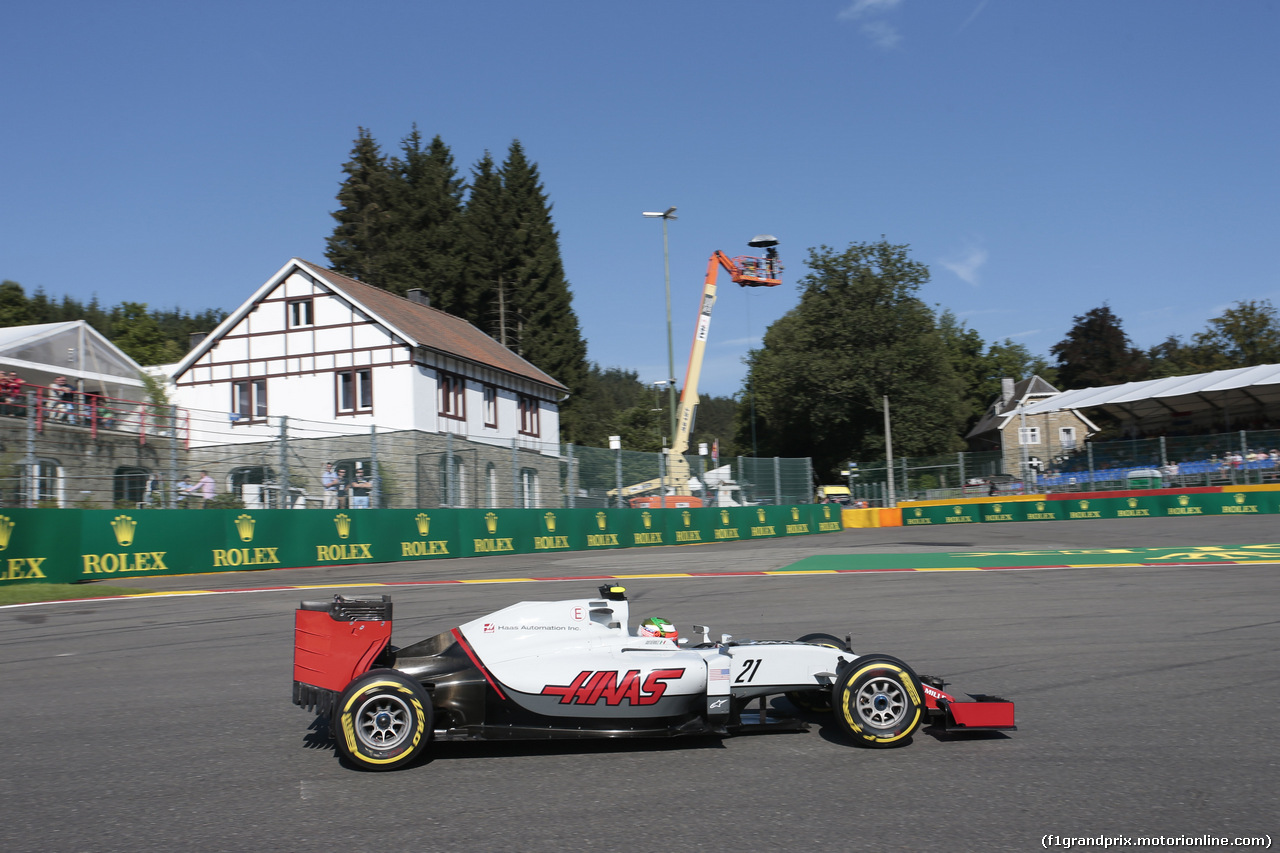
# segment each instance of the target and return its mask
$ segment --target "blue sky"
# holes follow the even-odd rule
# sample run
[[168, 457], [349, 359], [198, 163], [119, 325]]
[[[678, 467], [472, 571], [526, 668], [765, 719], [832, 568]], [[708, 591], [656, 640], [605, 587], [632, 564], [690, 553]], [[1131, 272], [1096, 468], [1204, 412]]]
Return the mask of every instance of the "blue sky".
[[1072, 318], [1108, 302], [1138, 347], [1192, 334], [1239, 299], [1280, 299], [1276, 244], [1280, 228], [1280, 3], [1170, 0], [733, 0], [631, 3], [497, 0], [327, 2], [48, 2], [9, 4], [0, 20], [4, 56], [0, 276], [53, 295], [183, 309], [234, 308], [294, 255], [322, 263], [343, 164], [361, 125], [391, 151], [416, 123], [425, 136], [441, 135], [466, 173], [487, 148], [500, 160], [515, 137], [541, 169], [590, 357], [603, 365], [635, 368], [646, 382], [667, 375], [661, 225], [640, 212], [678, 207], [669, 231], [677, 373], [682, 377], [708, 256], [717, 248], [736, 256], [757, 233], [774, 233], [787, 270], [778, 289], [722, 287], [711, 331], [702, 392], [730, 395], [746, 373], [741, 359], [774, 319], [794, 306], [808, 248], [888, 238], [932, 269], [925, 301], [952, 311], [990, 342], [1010, 338], [1043, 356], [1072, 326]]

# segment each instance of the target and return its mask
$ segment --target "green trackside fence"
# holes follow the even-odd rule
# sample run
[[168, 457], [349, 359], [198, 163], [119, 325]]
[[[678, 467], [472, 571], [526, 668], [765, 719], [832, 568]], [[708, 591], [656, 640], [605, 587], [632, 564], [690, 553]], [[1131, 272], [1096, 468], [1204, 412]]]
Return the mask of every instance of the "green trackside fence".
[[1237, 490], [1186, 492], [1170, 490], [1158, 495], [1138, 495], [1111, 497], [1057, 495], [1026, 499], [917, 506], [906, 504], [901, 509], [903, 526], [910, 526], [1017, 521], [1077, 520], [1203, 516], [1231, 516], [1280, 513], [1280, 489], [1263, 487], [1254, 487]]
[[399, 561], [501, 554], [529, 554], [552, 551], [582, 551], [750, 540], [833, 532], [842, 529], [839, 510], [832, 505], [803, 505], [640, 510], [603, 508], [567, 509], [243, 510], [217, 509], [180, 513], [156, 509], [122, 510], [11, 509], [0, 511], [0, 583], [65, 583], [129, 577]]

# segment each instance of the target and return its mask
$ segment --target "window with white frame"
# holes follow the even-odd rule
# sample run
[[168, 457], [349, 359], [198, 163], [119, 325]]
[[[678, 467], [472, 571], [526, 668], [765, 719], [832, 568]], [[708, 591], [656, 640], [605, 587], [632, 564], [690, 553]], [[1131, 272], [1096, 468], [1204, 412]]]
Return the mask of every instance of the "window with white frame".
[[539, 484], [538, 471], [532, 468], [521, 468], [520, 473], [520, 494], [522, 508], [536, 508], [540, 506]]
[[232, 382], [231, 420], [233, 424], [241, 424], [265, 421], [268, 413], [266, 378], [236, 380]]
[[494, 428], [498, 427], [497, 398], [497, 387], [486, 384], [483, 386], [484, 422], [485, 427]]
[[314, 324], [313, 305], [313, 298], [290, 299], [286, 304], [287, 324], [288, 328], [295, 328], [311, 326]]
[[373, 413], [373, 374], [371, 368], [351, 368], [336, 371], [336, 410], [338, 415], [363, 414]]
[[520, 434], [531, 436], [540, 436], [540, 408], [538, 400], [526, 395], [519, 395], [518, 401], [520, 417]]
[[32, 470], [32, 506], [41, 504], [62, 506], [62, 468], [57, 460], [41, 458], [36, 460]]
[[1020, 445], [1036, 445], [1040, 444], [1040, 427], [1020, 427], [1018, 431]]
[[1061, 447], [1065, 450], [1070, 450], [1075, 448], [1076, 444], [1076, 428], [1072, 426], [1067, 427], [1060, 427], [1059, 432]]
[[460, 420], [466, 420], [465, 401], [465, 380], [460, 376], [442, 371], [438, 373], [439, 393], [439, 416]]

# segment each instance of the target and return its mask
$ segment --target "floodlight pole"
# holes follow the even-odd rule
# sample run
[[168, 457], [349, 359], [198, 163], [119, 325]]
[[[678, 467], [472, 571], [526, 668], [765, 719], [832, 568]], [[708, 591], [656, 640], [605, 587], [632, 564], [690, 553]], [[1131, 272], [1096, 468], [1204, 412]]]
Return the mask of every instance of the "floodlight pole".
[[650, 218], [658, 218], [662, 219], [665, 287], [668, 363], [668, 393], [670, 413], [670, 435], [674, 438], [677, 428], [676, 393], [676, 380], [674, 374], [674, 358], [672, 330], [671, 294], [667, 221], [679, 218], [674, 215], [677, 208], [673, 206], [662, 212], [645, 212], [641, 215]]

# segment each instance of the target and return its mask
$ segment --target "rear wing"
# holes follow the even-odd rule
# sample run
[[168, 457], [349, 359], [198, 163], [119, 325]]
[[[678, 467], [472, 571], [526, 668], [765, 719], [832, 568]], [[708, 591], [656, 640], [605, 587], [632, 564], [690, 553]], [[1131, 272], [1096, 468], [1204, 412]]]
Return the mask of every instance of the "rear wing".
[[339, 695], [353, 680], [370, 669], [373, 663], [389, 646], [392, 624], [392, 604], [390, 596], [351, 598], [335, 595], [332, 600], [303, 601], [295, 612], [293, 686], [293, 703], [318, 713], [329, 713]]

